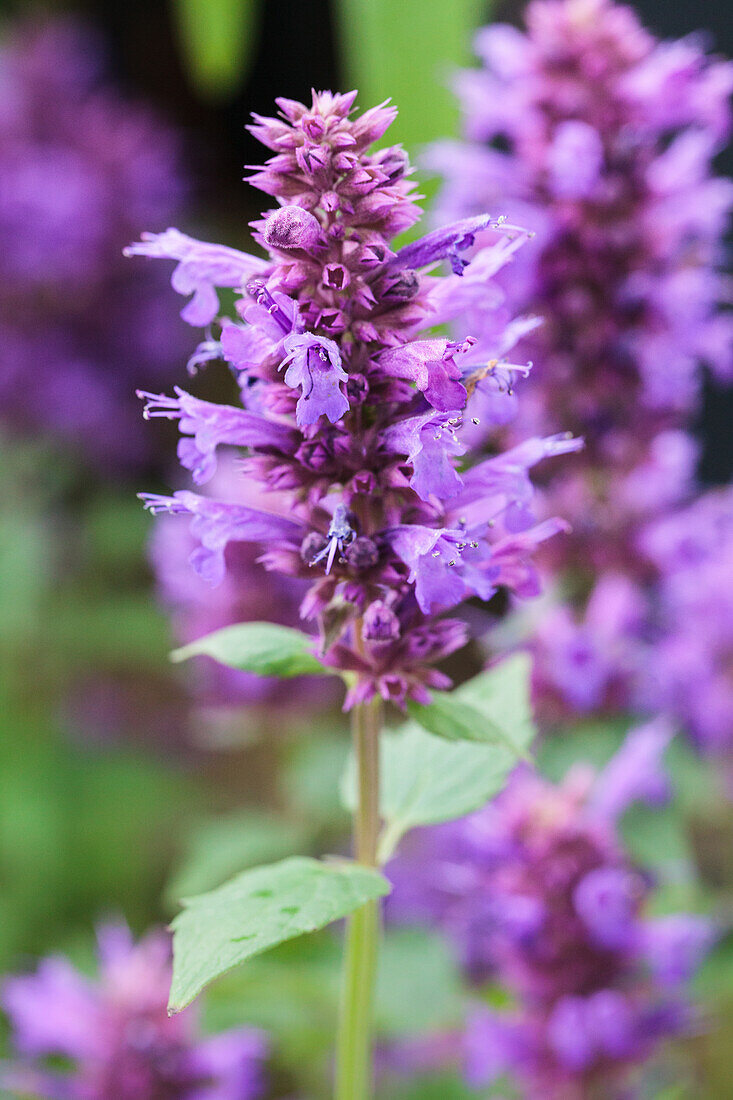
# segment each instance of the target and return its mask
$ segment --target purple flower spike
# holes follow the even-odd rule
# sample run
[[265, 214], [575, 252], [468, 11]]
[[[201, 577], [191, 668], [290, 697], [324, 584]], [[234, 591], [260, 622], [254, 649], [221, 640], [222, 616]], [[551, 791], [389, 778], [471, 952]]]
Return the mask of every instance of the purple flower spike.
[[[543, 318], [542, 324], [519, 335], [515, 360], [536, 363], [506, 424], [505, 445], [567, 429], [587, 443], [582, 456], [539, 472], [546, 512], [561, 515], [572, 525], [567, 538], [556, 540], [542, 558], [558, 592], [568, 593], [564, 609], [548, 603], [509, 632], [514, 642], [523, 630], [534, 657], [534, 694], [540, 718], [548, 726], [578, 715], [669, 712], [702, 751], [730, 756], [733, 743], [730, 608], [716, 605], [715, 596], [731, 586], [707, 580], [699, 570], [695, 618], [691, 585], [688, 607], [672, 608], [681, 593], [647, 543], [647, 531], [677, 511], [680, 526], [694, 523], [696, 448], [693, 438], [706, 371], [725, 384], [733, 377], [733, 329], [724, 264], [726, 229], [733, 202], [733, 182], [715, 175], [715, 158], [730, 136], [733, 63], [707, 52], [705, 35], [661, 43], [642, 26], [634, 8], [611, 0], [530, 0], [525, 9], [523, 30], [496, 24], [481, 30], [475, 40], [480, 67], [460, 74], [455, 84], [462, 107], [464, 140], [441, 143], [428, 153], [427, 165], [444, 177], [436, 225], [498, 209], [533, 233], [534, 239], [521, 249], [522, 237], [497, 239], [494, 225], [480, 238], [494, 237], [493, 249], [481, 248], [455, 291], [444, 279], [429, 292], [437, 317], [475, 335], [485, 363], [476, 370], [475, 408], [489, 386], [486, 360], [503, 359], [497, 348], [497, 317]], [[487, 312], [480, 292], [494, 279], [496, 307]]]
[[[214, 317], [219, 286], [233, 288], [236, 320], [222, 320], [218, 339], [208, 335], [191, 360], [193, 366], [222, 356], [240, 386], [243, 409], [203, 402], [179, 390], [173, 398], [148, 394], [148, 416], [178, 418], [182, 434], [178, 456], [199, 484], [214, 474], [219, 446], [242, 447], [246, 479], [230, 503], [182, 491], [171, 497], [145, 497], [150, 510], [190, 515], [198, 547], [190, 558], [199, 574], [213, 582], [231, 581], [251, 542], [262, 549], [260, 564], [308, 587], [301, 603], [302, 618], [318, 622], [325, 662], [352, 675], [345, 708], [378, 696], [404, 709], [409, 699], [428, 702], [431, 688], [448, 688], [451, 680], [434, 666], [466, 641], [468, 631], [458, 620], [433, 617], [472, 597], [487, 599], [504, 583], [519, 594], [534, 593], [538, 586], [532, 558], [538, 543], [564, 526], [552, 517], [537, 525], [526, 507], [533, 494], [526, 469], [541, 457], [570, 452], [575, 446], [550, 439], [506, 457], [510, 468], [491, 473], [491, 511], [478, 501], [487, 495], [477, 478], [470, 493], [465, 488], [477, 461], [462, 411], [482, 379], [490, 377], [494, 399], [482, 414], [488, 427], [507, 413], [495, 391], [527, 371], [503, 362], [503, 355], [532, 324], [502, 315], [491, 279], [527, 235], [481, 217], [462, 221], [396, 253], [394, 238], [418, 219], [409, 163], [402, 148], [369, 149], [395, 116], [384, 104], [361, 116], [351, 114], [354, 96], [315, 92], [309, 105], [280, 99], [278, 118], [256, 117], [252, 132], [275, 153], [250, 180], [277, 203], [253, 224], [256, 241], [270, 253], [265, 261], [194, 241], [174, 232], [147, 239], [135, 250], [179, 259], [178, 288], [193, 291], [196, 315]], [[453, 299], [467, 279], [415, 271], [448, 256], [457, 272], [468, 248], [482, 279], [471, 279], [466, 298], [483, 322], [495, 316], [491, 340], [431, 338], [430, 328], [461, 311]], [[156, 565], [163, 578], [173, 573], [156, 551]], [[234, 582], [218, 590], [237, 592]]]
[[489, 228], [499, 228], [500, 224], [493, 221], [488, 214], [464, 219], [430, 233], [416, 241], [403, 247], [389, 263], [391, 270], [407, 268], [417, 269], [428, 266], [442, 259], [447, 258], [454, 274], [461, 275], [469, 262], [460, 256], [461, 252], [473, 247], [478, 233]]

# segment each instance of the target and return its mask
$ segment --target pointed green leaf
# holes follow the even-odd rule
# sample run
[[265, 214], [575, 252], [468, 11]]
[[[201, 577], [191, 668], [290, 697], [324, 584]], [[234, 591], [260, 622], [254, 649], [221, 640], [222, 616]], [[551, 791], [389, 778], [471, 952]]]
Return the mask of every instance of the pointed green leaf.
[[412, 701], [408, 703], [408, 712], [424, 729], [443, 739], [451, 741], [467, 741], [486, 743], [501, 741], [501, 731], [475, 707], [461, 702], [456, 693], [450, 692], [433, 691], [430, 704], [420, 704]]
[[[430, 734], [416, 723], [409, 722], [396, 731], [385, 731], [380, 742], [381, 776], [380, 808], [385, 825], [380, 847], [380, 863], [388, 862], [403, 835], [414, 827], [448, 821], [465, 815], [479, 808], [503, 788], [506, 778], [517, 763], [517, 753], [503, 745], [490, 745], [467, 741], [450, 741]], [[351, 759], [342, 783], [342, 796], [347, 808], [353, 810], [355, 801], [354, 763]]]
[[371, 900], [389, 893], [389, 883], [375, 870], [345, 861], [326, 862], [303, 857], [292, 857], [275, 864], [246, 871], [215, 891], [184, 901], [184, 909], [174, 920], [174, 966], [169, 1011], [177, 1012], [189, 1005], [207, 984], [249, 958], [301, 934], [322, 928]]
[[311, 651], [314, 642], [313, 638], [295, 629], [268, 622], [243, 622], [218, 630], [174, 651], [171, 655], [171, 661], [180, 662], [199, 655], [207, 655], [227, 666], [265, 676], [275, 676], [287, 678], [308, 674], [329, 674], [333, 671], [321, 664]]
[[453, 741], [469, 741], [500, 746], [514, 752], [517, 758], [527, 759], [527, 749], [535, 734], [531, 711], [529, 690], [530, 660], [527, 655], [521, 654], [512, 657], [475, 677], [453, 692], [433, 692], [431, 704], [408, 703], [409, 714], [425, 729], [437, 736]]
[[198, 822], [187, 836], [182, 860], [166, 889], [166, 896], [177, 907], [178, 899], [202, 893], [219, 887], [235, 874], [249, 868], [284, 858], [292, 853], [304, 850], [309, 840], [309, 829], [301, 823], [285, 820], [281, 815], [257, 810], [247, 810], [239, 813]]

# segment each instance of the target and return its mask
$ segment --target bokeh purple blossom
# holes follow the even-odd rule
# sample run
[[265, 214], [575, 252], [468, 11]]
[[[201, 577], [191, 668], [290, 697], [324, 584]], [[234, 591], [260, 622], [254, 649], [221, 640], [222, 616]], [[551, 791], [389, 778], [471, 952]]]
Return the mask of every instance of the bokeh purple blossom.
[[604, 1096], [622, 1096], [633, 1069], [651, 1057], [663, 1039], [686, 1032], [694, 1017], [682, 989], [713, 940], [713, 925], [697, 915], [646, 916], [644, 909], [651, 892], [651, 880], [626, 854], [617, 827], [622, 814], [635, 800], [657, 805], [669, 794], [662, 758], [672, 733], [667, 723], [659, 719], [634, 730], [600, 775], [585, 766], [575, 766], [558, 786], [527, 770], [516, 772], [507, 788], [492, 804], [457, 822], [422, 831], [389, 868], [394, 888], [390, 903], [393, 919], [431, 921], [452, 940], [468, 978], [478, 987], [492, 980], [508, 992], [514, 1007], [505, 1011], [478, 1006], [469, 1019], [463, 1043], [466, 1072], [471, 1084], [482, 1087], [507, 1074], [521, 1083], [524, 1096], [546, 1100], [588, 1096], [602, 1082]]
[[159, 271], [131, 272], [121, 250], [142, 223], [162, 227], [179, 212], [186, 192], [179, 139], [147, 108], [127, 101], [105, 80], [102, 47], [93, 32], [71, 18], [15, 24], [5, 35], [0, 52], [0, 333], [3, 349], [0, 391], [1, 423], [13, 434], [48, 432], [113, 477], [141, 467], [151, 456], [153, 441], [140, 424], [133, 391], [137, 384], [170, 381], [184, 349], [184, 328], [166, 309], [164, 282]]
[[[170, 981], [170, 938], [163, 932], [150, 932], [136, 944], [125, 925], [109, 924], [101, 927], [98, 934], [99, 974], [95, 980], [84, 976], [60, 955], [43, 959], [35, 973], [5, 979], [0, 994], [0, 1002], [11, 1023], [12, 1061], [0, 1065], [0, 1084], [7, 1089], [49, 1100], [191, 1100], [257, 1100], [265, 1094], [264, 1067], [268, 1046], [265, 1035], [253, 1029], [226, 1032], [209, 1038], [200, 1036], [195, 1009], [169, 1018], [167, 1004]], [[58, 1059], [68, 1062], [68, 1069], [58, 1069]]]
[[[509, 440], [568, 428], [586, 440], [582, 457], [552, 464], [541, 471], [547, 509], [570, 520], [573, 533], [542, 550], [555, 592], [531, 621], [527, 633], [534, 652], [536, 697], [547, 723], [582, 713], [615, 712], [643, 704], [651, 714], [668, 705], [681, 721], [692, 717], [662, 686], [668, 677], [645, 658], [651, 636], [659, 643], [656, 606], [667, 585], [663, 565], [645, 552], [645, 528], [693, 498], [698, 449], [688, 433], [697, 414], [704, 366], [721, 383], [733, 375], [731, 314], [720, 309], [730, 296], [721, 268], [724, 259], [723, 238], [733, 197], [733, 183], [714, 175], [713, 161], [729, 135], [733, 65], [706, 54], [703, 41], [693, 36], [677, 42], [658, 42], [641, 25], [633, 9], [607, 0], [536, 0], [525, 9], [526, 32], [499, 24], [480, 30], [475, 43], [481, 67], [459, 74], [455, 83], [463, 111], [464, 141], [437, 144], [427, 156], [427, 165], [444, 176], [436, 218], [468, 217], [485, 208], [500, 211], [537, 234], [495, 277], [503, 293], [502, 310], [528, 319], [517, 354], [535, 361], [507, 434]], [[719, 750], [731, 744], [720, 705], [711, 707], [707, 731], [693, 718], [697, 741]], [[717, 653], [689, 631], [686, 658], [699, 669], [692, 694], [699, 695], [708, 658], [725, 680]], [[682, 510], [676, 523], [693, 522], [694, 511]], [[671, 661], [676, 642], [663, 646]]]

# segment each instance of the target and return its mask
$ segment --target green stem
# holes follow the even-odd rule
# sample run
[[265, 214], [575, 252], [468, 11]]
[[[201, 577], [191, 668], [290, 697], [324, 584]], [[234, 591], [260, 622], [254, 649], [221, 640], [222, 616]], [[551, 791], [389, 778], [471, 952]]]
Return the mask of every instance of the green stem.
[[[378, 901], [372, 901], [351, 914], [347, 925], [340, 1018], [338, 1031], [335, 1100], [369, 1100], [372, 1094], [372, 1020], [380, 919]], [[376, 866], [379, 823], [379, 735], [381, 723], [381, 706], [378, 699], [354, 708], [352, 725], [357, 768], [358, 801], [354, 822], [354, 854], [357, 861], [368, 866]]]

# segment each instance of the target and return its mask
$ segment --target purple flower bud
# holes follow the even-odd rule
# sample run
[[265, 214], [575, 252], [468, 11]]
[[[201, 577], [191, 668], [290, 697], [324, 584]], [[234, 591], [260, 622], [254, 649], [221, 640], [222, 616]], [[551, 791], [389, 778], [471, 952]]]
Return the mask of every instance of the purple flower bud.
[[379, 560], [379, 551], [375, 541], [365, 536], [357, 536], [346, 551], [346, 559], [350, 567], [360, 572], [373, 568]]
[[399, 301], [409, 301], [419, 293], [420, 287], [419, 277], [415, 271], [407, 269], [386, 278], [384, 286], [384, 296], [390, 300]]
[[328, 546], [328, 539], [322, 533], [315, 531], [310, 531], [303, 540], [300, 549], [300, 556], [302, 561], [307, 565], [311, 565], [314, 561]]
[[339, 263], [332, 263], [326, 265], [323, 270], [322, 281], [324, 287], [339, 291], [344, 289], [350, 284], [351, 278], [348, 269]]
[[264, 239], [270, 247], [282, 250], [302, 249], [309, 252], [318, 246], [321, 236], [321, 226], [316, 217], [299, 206], [285, 206], [276, 211], [268, 217], [264, 229]]
[[350, 373], [346, 385], [346, 392], [350, 405], [357, 405], [364, 402], [369, 392], [369, 385], [367, 380], [364, 375], [356, 373], [354, 374]]
[[382, 601], [375, 601], [366, 609], [363, 619], [363, 636], [366, 641], [378, 643], [394, 642], [400, 635], [400, 623], [398, 617], [390, 607]]

